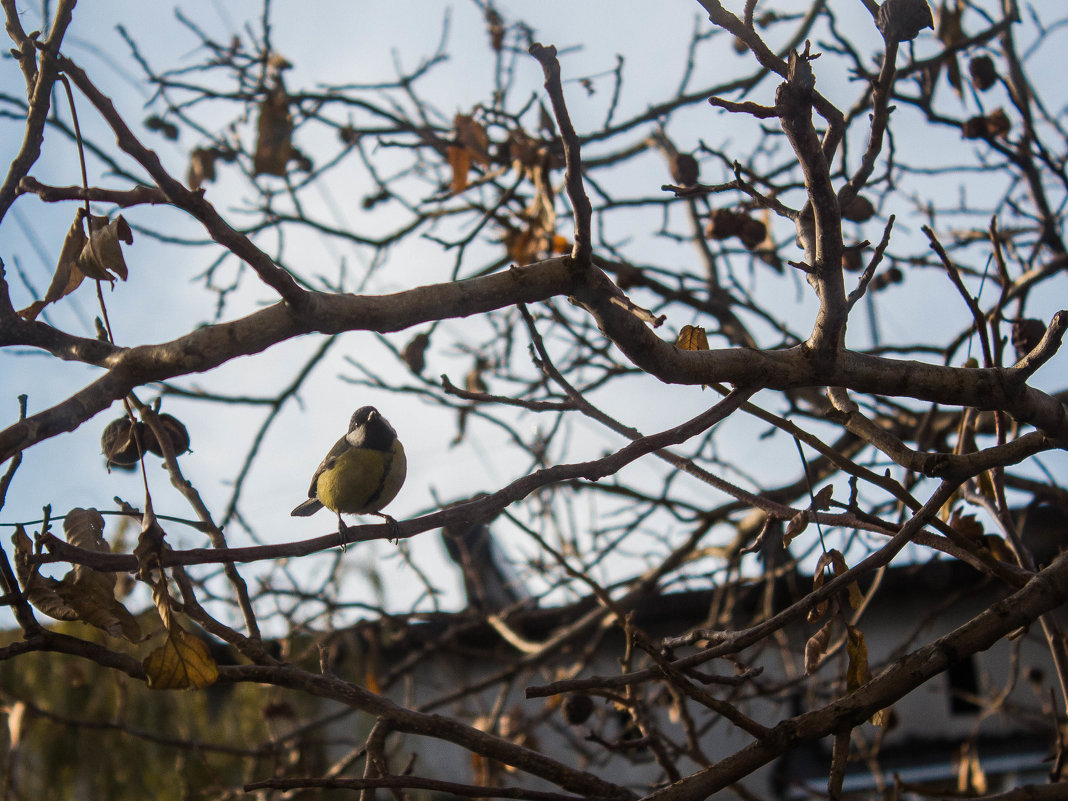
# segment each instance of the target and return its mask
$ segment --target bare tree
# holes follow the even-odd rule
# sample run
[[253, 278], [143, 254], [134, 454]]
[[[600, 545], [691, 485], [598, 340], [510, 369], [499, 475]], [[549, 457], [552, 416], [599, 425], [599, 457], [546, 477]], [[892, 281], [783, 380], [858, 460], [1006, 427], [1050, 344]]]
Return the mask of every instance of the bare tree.
[[[182, 65], [157, 65], [144, 31], [121, 32], [153, 93], [147, 119], [135, 121], [67, 46], [87, 9], [59, 0], [43, 33], [27, 32], [15, 0], [2, 1], [24, 92], [0, 94], [5, 125], [22, 139], [0, 187], [0, 219], [8, 233], [19, 207], [58, 209], [72, 221], [46, 292], [4, 253], [0, 321], [9, 420], [0, 432], [0, 504], [15, 535], [0, 551], [3, 598], [18, 628], [0, 649], [0, 692], [10, 720], [4, 797], [21, 799], [50, 786], [163, 797], [277, 797], [318, 788], [478, 797], [703, 799], [724, 788], [754, 798], [745, 781], [786, 753], [831, 738], [823, 792], [838, 799], [851, 753], [885, 780], [864, 721], [888, 728], [894, 705], [963, 660], [1030, 629], [1048, 654], [1035, 715], [1054, 755], [1049, 782], [995, 797], [1060, 798], [1068, 688], [1067, 641], [1054, 611], [1068, 599], [1068, 561], [1057, 555], [1068, 515], [1063, 453], [1068, 431], [1063, 385], [1051, 366], [1068, 323], [1063, 309], [1068, 142], [1057, 83], [1036, 64], [1065, 45], [1066, 17], [1004, 0], [895, 0], [805, 4], [702, 1], [694, 29], [662, 50], [677, 75], [657, 76], [658, 95], [630, 104], [628, 58], [593, 52], [598, 71], [574, 75], [572, 51], [537, 41], [534, 28], [476, 0], [485, 69], [476, 82], [449, 61], [451, 17], [444, 14], [439, 48], [389, 81], [295, 80], [301, 54], [277, 51], [273, 3], [229, 40], [179, 10], [167, 24], [194, 46]], [[426, 506], [389, 522], [347, 526], [303, 539], [287, 514], [330, 440], [308, 422], [337, 394], [374, 398], [409, 450], [408, 495]], [[982, 603], [934, 640], [912, 633], [869, 660], [871, 604], [895, 605], [885, 571], [902, 562], [942, 562], [983, 587]], [[135, 236], [160, 254], [151, 313], [178, 336], [119, 336], [127, 280], [146, 268], [123, 256]], [[100, 462], [48, 464], [55, 482], [18, 480], [50, 440], [83, 429], [104, 437]], [[49, 369], [32, 355], [96, 368], [75, 389], [41, 409]], [[185, 783], [123, 774], [154, 747], [176, 756]], [[463, 572], [468, 608], [449, 612], [446, 588], [436, 529]], [[66, 477], [97, 475], [100, 503], [71, 510]], [[273, 469], [293, 495], [265, 512], [254, 485]], [[1012, 686], [975, 687], [966, 701], [991, 714], [1006, 706]], [[176, 265], [195, 265], [196, 322], [167, 305], [188, 290]], [[468, 81], [488, 90], [457, 114], [439, 87]], [[119, 767], [93, 777], [96, 737], [116, 737]], [[406, 581], [390, 588], [363, 551], [400, 561]], [[240, 441], [204, 442], [212, 420], [240, 420]], [[701, 598], [704, 619], [672, 618], [671, 596]], [[459, 781], [433, 770], [434, 748], [472, 769]], [[352, 750], [330, 746], [337, 722], [360, 715]], [[96, 330], [66, 311], [96, 288]], [[456, 466], [492, 451], [489, 486]], [[138, 495], [109, 501], [123, 468], [136, 470]], [[324, 377], [342, 335], [353, 344], [339, 378]], [[427, 684], [447, 661], [460, 671], [448, 691]], [[622, 772], [640, 750], [654, 766], [640, 781]], [[79, 743], [56, 755], [42, 748], [60, 730]], [[80, 156], [80, 170], [49, 163], [60, 146]], [[11, 520], [14, 497], [20, 508], [45, 508], [44, 520]], [[175, 495], [145, 466], [161, 457]], [[210, 458], [189, 469], [189, 445]], [[180, 137], [187, 163], [167, 157]]]

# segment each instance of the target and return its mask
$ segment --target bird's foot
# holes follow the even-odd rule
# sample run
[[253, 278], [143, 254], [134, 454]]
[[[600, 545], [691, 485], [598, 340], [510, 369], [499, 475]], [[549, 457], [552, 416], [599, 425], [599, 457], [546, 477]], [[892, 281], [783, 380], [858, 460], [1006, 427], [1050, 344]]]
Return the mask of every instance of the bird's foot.
[[395, 545], [401, 537], [401, 533], [399, 524], [392, 516], [382, 513], [375, 513], [376, 515], [381, 517], [386, 521], [390, 528], [391, 535], [389, 539]]
[[338, 515], [338, 526], [339, 546], [344, 553], [347, 549], [349, 526], [343, 521], [340, 515]]

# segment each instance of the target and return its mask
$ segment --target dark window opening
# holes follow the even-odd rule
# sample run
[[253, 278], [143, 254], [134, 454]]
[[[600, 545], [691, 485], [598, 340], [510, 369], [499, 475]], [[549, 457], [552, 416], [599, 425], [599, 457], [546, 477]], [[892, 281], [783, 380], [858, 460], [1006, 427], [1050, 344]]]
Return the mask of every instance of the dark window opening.
[[960, 715], [977, 714], [981, 708], [975, 699], [978, 695], [979, 691], [978, 677], [974, 657], [970, 656], [950, 666], [947, 672], [949, 691], [950, 713]]

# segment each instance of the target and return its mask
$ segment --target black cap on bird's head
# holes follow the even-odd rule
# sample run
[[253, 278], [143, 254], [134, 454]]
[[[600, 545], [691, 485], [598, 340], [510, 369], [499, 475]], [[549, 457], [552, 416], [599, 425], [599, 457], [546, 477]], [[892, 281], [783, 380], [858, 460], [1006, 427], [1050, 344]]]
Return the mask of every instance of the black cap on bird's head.
[[351, 417], [346, 438], [353, 444], [353, 435], [357, 434], [360, 445], [381, 450], [388, 450], [391, 446], [397, 435], [395, 430], [387, 420], [373, 406], [365, 406], [356, 410]]

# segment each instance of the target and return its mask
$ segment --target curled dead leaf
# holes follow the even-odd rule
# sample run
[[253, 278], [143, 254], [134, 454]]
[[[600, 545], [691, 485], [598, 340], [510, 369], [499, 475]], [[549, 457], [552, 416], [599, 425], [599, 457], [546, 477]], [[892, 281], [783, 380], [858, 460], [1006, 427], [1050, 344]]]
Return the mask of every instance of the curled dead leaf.
[[470, 115], [458, 114], [454, 118], [454, 128], [456, 139], [459, 145], [468, 151], [472, 160], [476, 163], [485, 166], [490, 163], [489, 146], [489, 139], [484, 127]]
[[78, 259], [87, 241], [84, 226], [85, 211], [80, 207], [76, 212], [74, 220], [65, 237], [56, 269], [49, 287], [43, 300], [37, 301], [18, 313], [27, 320], [34, 320], [46, 306], [72, 293], [84, 279], [85, 275], [77, 266]]
[[406, 344], [402, 352], [402, 357], [405, 362], [412, 371], [417, 374], [421, 374], [425, 367], [425, 353], [430, 341], [429, 335], [425, 333], [418, 333]]
[[[115, 598], [116, 574], [97, 571], [85, 565], [77, 565], [60, 580], [41, 576], [30, 563], [32, 543], [20, 525], [14, 535], [16, 574], [30, 603], [42, 613], [59, 620], [82, 622], [100, 629], [110, 636], [135, 642], [143, 638], [137, 619]], [[69, 542], [77, 547], [103, 552], [110, 552], [110, 548], [103, 536], [103, 519], [95, 509], [72, 509], [65, 518], [64, 527]]]
[[88, 239], [83, 246], [77, 260], [77, 266], [85, 276], [96, 280], [113, 281], [115, 276], [123, 280], [127, 280], [128, 272], [120, 243], [132, 244], [133, 238], [132, 230], [121, 214], [110, 220], [105, 216], [88, 215]]
[[257, 127], [257, 141], [253, 160], [254, 174], [285, 176], [287, 165], [292, 154], [292, 136], [294, 125], [289, 106], [289, 97], [280, 79], [278, 83], [268, 94], [261, 104]]
[[187, 183], [191, 189], [196, 190], [200, 188], [205, 181], [214, 181], [216, 177], [215, 163], [220, 153], [214, 148], [194, 148], [190, 155], [190, 162], [187, 174]]
[[832, 621], [828, 621], [806, 642], [805, 651], [805, 671], [806, 675], [811, 675], [819, 665], [819, 661], [825, 653], [830, 641]]

